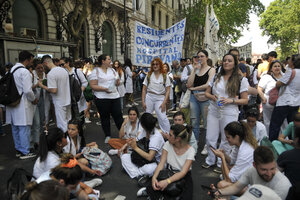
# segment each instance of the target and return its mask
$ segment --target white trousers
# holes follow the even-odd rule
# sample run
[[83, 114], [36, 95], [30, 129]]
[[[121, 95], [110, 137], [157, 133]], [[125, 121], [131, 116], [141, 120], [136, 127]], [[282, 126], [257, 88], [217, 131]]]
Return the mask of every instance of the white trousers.
[[67, 132], [68, 128], [68, 123], [71, 118], [71, 105], [65, 106], [61, 106], [54, 104], [55, 110], [56, 119], [57, 127], [61, 129], [63, 132]]
[[154, 162], [154, 163], [147, 164], [141, 167], [140, 168], [136, 166], [136, 165], [132, 163], [131, 158], [131, 154], [126, 153], [121, 156], [121, 162], [123, 167], [130, 177], [131, 178], [133, 178], [144, 175], [153, 176], [153, 174], [157, 166], [157, 163]]
[[[228, 156], [232, 148], [231, 147], [226, 139], [224, 129], [227, 124], [233, 121], [237, 121], [238, 119], [238, 113], [235, 115], [227, 115], [224, 112], [222, 118], [220, 118], [218, 113], [213, 111], [209, 110], [207, 118], [207, 124], [206, 141], [208, 153], [208, 155], [206, 159], [206, 164], [210, 165], [211, 166], [215, 164], [216, 158], [214, 154], [210, 149], [210, 145], [211, 146], [215, 148], [224, 149], [225, 152]], [[221, 135], [221, 142], [219, 146], [220, 147], [217, 147], [217, 143], [220, 133]], [[218, 162], [217, 164], [220, 168], [221, 164], [221, 159], [218, 159]]]
[[[149, 93], [148, 94], [147, 92], [145, 101], [146, 105], [146, 112], [149, 113], [153, 114], [154, 109], [157, 116], [159, 124], [160, 127], [163, 132], [168, 132], [169, 134], [170, 128], [170, 123], [167, 117], [166, 112], [161, 112], [161, 108], [160, 107], [164, 100], [165, 96], [163, 95], [157, 95]], [[167, 111], [167, 108], [166, 109]]]

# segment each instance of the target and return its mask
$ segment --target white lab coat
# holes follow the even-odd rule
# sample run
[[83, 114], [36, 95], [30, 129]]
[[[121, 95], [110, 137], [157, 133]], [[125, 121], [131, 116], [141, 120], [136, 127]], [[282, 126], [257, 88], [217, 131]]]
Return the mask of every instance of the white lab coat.
[[18, 90], [19, 94], [23, 93], [20, 103], [16, 106], [15, 107], [11, 107], [7, 106], [6, 109], [6, 123], [12, 124], [16, 126], [21, 126], [32, 125], [33, 118], [34, 114], [34, 106], [31, 102], [35, 100], [35, 96], [32, 90], [32, 76], [30, 72], [26, 69], [23, 64], [19, 63], [17, 63], [12, 67], [11, 72], [17, 67], [19, 66], [23, 66], [24, 68], [21, 68], [16, 71], [15, 70], [14, 77], [16, 86]]
[[125, 72], [126, 82], [125, 87], [126, 85], [126, 93], [133, 93], [133, 85], [132, 76], [132, 72], [130, 68], [131, 67], [126, 66]]

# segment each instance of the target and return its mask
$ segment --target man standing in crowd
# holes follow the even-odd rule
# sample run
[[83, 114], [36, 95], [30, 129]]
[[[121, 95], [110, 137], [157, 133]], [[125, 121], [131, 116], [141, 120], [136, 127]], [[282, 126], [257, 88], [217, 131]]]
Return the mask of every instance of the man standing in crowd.
[[[47, 86], [46, 86], [42, 84], [42, 80], [39, 81], [39, 86], [43, 89], [51, 93], [55, 110], [55, 111], [57, 126], [59, 128], [65, 132], [67, 131], [67, 124], [68, 122], [71, 118], [71, 101], [70, 94], [69, 75], [66, 69], [56, 66], [49, 55], [45, 55], [41, 60], [46, 69], [51, 71], [47, 74]], [[65, 63], [61, 60], [62, 63], [59, 65], [64, 66]]]
[[10, 70], [10, 72], [14, 71], [18, 67], [23, 67], [16, 70], [13, 75], [18, 92], [22, 95], [20, 102], [17, 106], [13, 107], [7, 106], [6, 117], [7, 123], [10, 123], [12, 128], [12, 133], [14, 141], [16, 152], [16, 157], [23, 159], [34, 157], [35, 155], [34, 153], [30, 153], [30, 139], [31, 127], [33, 120], [34, 112], [33, 105], [37, 105], [38, 101], [34, 94], [32, 90], [33, 79], [31, 73], [25, 67], [32, 66], [33, 62], [34, 55], [27, 51], [21, 51], [19, 54], [19, 62], [14, 65]]
[[268, 69], [269, 64], [268, 60], [268, 56], [267, 54], [263, 54], [262, 57], [262, 61], [264, 61], [260, 64], [258, 66], [257, 78], [260, 79], [262, 74], [265, 72], [267, 72], [269, 68]]
[[272, 51], [268, 53], [268, 62], [270, 63], [277, 59], [277, 55], [276, 51]]
[[[276, 161], [273, 152], [267, 147], [263, 146], [259, 146], [254, 152], [254, 160], [253, 167], [250, 167], [242, 176], [238, 181], [231, 185], [222, 189], [217, 190], [215, 193], [216, 196], [225, 196], [236, 195], [240, 193], [246, 186], [250, 185], [259, 184], [268, 187], [276, 192], [281, 198], [281, 199], [285, 199], [291, 186], [291, 184], [287, 177], [282, 174], [277, 168]], [[216, 188], [212, 185], [212, 189]]]
[[240, 62], [239, 59], [239, 50], [234, 48], [235, 49], [230, 49], [229, 52], [229, 54], [235, 55], [237, 59], [238, 63], [238, 66], [244, 77], [246, 77], [247, 69], [246, 70], [246, 65]]
[[180, 100], [181, 92], [181, 77], [182, 69], [177, 60], [173, 60], [175, 61], [172, 61], [172, 66], [173, 82], [174, 87], [173, 94], [173, 102], [172, 111], [176, 111], [177, 101], [178, 96]]

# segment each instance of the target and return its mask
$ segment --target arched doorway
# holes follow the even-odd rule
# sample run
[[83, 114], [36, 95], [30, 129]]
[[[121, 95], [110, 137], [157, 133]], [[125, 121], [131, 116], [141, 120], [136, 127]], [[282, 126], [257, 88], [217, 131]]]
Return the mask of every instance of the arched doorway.
[[111, 56], [112, 60], [114, 60], [114, 56], [113, 52], [114, 48], [114, 42], [113, 31], [112, 27], [109, 22], [105, 21], [102, 25], [102, 40], [103, 50], [103, 54], [107, 54], [107, 55]]
[[[30, 0], [15, 0], [13, 6], [12, 10], [13, 12], [13, 20], [14, 32], [16, 35], [27, 36], [32, 36], [41, 38], [42, 37], [41, 16], [36, 7]], [[36, 29], [36, 33], [35, 35], [35, 31]]]

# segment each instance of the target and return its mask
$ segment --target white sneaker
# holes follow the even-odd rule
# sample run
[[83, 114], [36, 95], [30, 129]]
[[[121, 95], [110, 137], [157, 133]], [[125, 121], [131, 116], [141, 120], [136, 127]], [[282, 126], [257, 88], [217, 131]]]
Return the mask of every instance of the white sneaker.
[[128, 108], [132, 107], [132, 105], [128, 104], [125, 106]]
[[208, 154], [207, 147], [207, 146], [206, 143], [202, 151], [201, 152], [202, 155], [207, 155]]
[[85, 184], [92, 188], [96, 187], [102, 184], [103, 180], [102, 182], [102, 179], [98, 178], [95, 178], [89, 181], [85, 181], [84, 184]]
[[101, 126], [101, 122], [96, 122], [96, 125]]
[[113, 155], [119, 154], [118, 153], [118, 149], [110, 149], [108, 152], [108, 154], [112, 156]]
[[136, 106], [138, 105], [140, 105], [136, 102], [131, 103]]
[[90, 119], [86, 117], [85, 119], [85, 123], [91, 123], [91, 121], [89, 120]]
[[137, 197], [144, 197], [148, 195], [146, 189], [146, 187], [142, 187], [142, 188], [138, 190], [137, 195]]
[[104, 143], [107, 144], [108, 142], [111, 138], [110, 136], [107, 136], [105, 139]]

